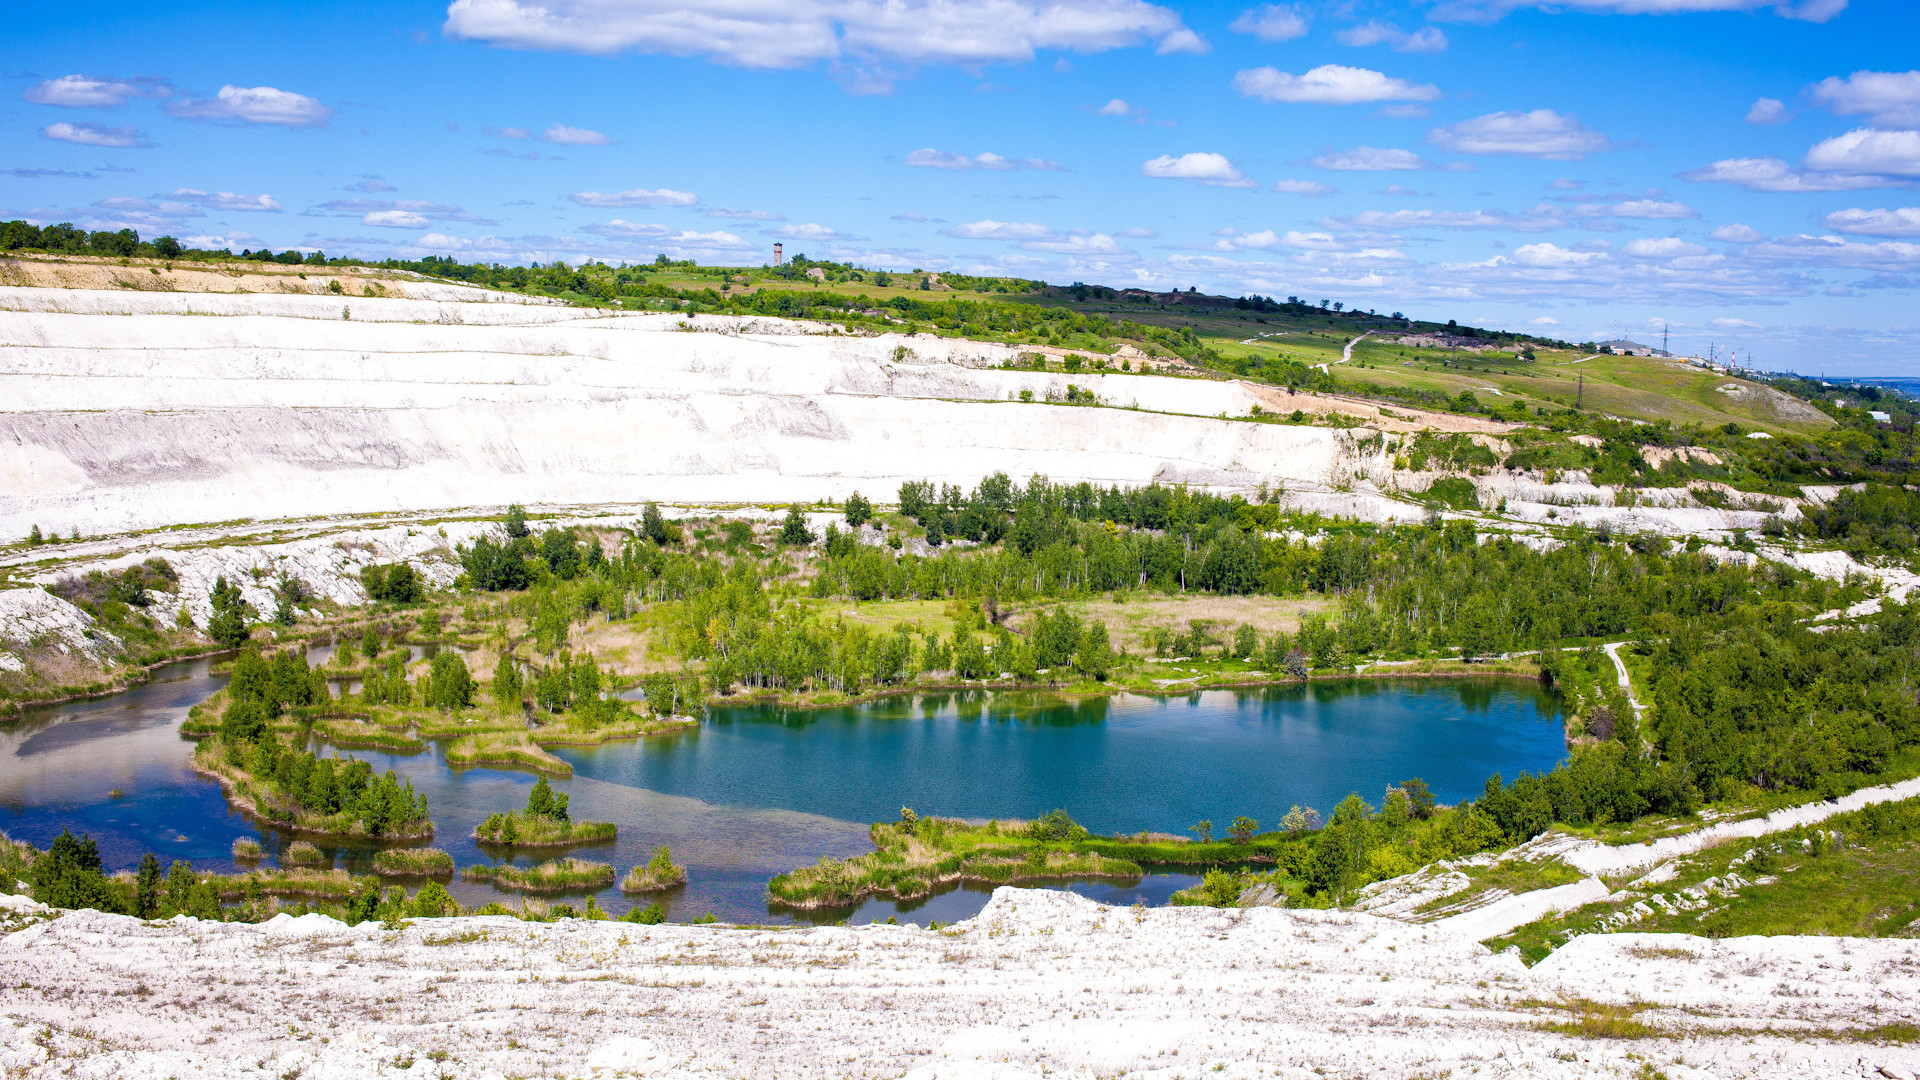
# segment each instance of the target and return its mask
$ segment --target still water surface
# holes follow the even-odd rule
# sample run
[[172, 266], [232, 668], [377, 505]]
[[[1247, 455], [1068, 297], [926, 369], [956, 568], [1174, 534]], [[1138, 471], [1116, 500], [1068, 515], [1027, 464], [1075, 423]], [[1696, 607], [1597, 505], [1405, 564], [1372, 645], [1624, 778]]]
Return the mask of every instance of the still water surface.
[[[1566, 754], [1556, 699], [1531, 684], [1508, 680], [1352, 681], [1163, 698], [1125, 695], [1082, 702], [1036, 693], [942, 692], [822, 711], [751, 707], [714, 709], [697, 730], [595, 748], [561, 750], [576, 775], [555, 785], [571, 793], [574, 817], [617, 822], [620, 838], [572, 852], [626, 870], [665, 843], [690, 870], [690, 884], [661, 898], [676, 920], [710, 911], [726, 921], [958, 919], [976, 912], [991, 890], [959, 888], [919, 902], [870, 901], [857, 909], [798, 914], [769, 910], [763, 888], [771, 875], [828, 856], [868, 851], [867, 822], [894, 819], [902, 806], [947, 817], [1027, 817], [1061, 806], [1094, 832], [1183, 831], [1203, 817], [1223, 825], [1241, 813], [1272, 824], [1295, 803], [1327, 810], [1354, 790], [1376, 804], [1386, 785], [1419, 775], [1445, 803], [1475, 796], [1490, 773], [1549, 769]], [[33, 710], [0, 728], [0, 829], [43, 848], [64, 825], [94, 835], [111, 870], [132, 867], [146, 851], [228, 871], [233, 839], [254, 835], [274, 857], [291, 841], [230, 812], [217, 785], [191, 771], [189, 743], [176, 732], [188, 708], [223, 685], [202, 660], [162, 668], [151, 681], [113, 698]], [[470, 836], [488, 812], [523, 805], [534, 775], [511, 770], [449, 768], [441, 744], [413, 756], [342, 750], [407, 777], [428, 797], [440, 846], [461, 865], [493, 861]], [[1196, 879], [1186, 874], [1150, 874], [1137, 884], [1058, 883], [1106, 902], [1155, 904]], [[364, 871], [374, 849], [350, 844], [329, 850], [341, 866]], [[502, 898], [490, 888], [455, 882], [448, 887], [466, 904]], [[613, 887], [598, 894], [601, 905], [618, 914], [633, 904]]]

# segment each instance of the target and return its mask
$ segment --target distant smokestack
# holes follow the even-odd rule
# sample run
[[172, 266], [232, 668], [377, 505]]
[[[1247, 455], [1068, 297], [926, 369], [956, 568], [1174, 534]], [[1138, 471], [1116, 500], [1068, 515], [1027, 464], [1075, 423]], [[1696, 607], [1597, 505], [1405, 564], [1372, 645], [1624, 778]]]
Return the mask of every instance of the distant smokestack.
[[783, 261], [783, 247], [781, 243], [776, 243], [773, 247], [774, 264], [776, 267], [782, 265]]

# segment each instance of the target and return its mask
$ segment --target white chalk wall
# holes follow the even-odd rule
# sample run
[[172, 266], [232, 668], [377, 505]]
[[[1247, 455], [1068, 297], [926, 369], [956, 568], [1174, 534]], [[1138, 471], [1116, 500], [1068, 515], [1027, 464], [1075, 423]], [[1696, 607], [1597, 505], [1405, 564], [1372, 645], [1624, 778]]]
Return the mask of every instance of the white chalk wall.
[[[1069, 376], [986, 369], [1010, 353], [999, 346], [898, 336], [850, 337], [780, 320], [607, 314], [551, 307], [419, 300], [0, 289], [0, 536], [20, 536], [30, 528], [91, 534], [187, 523], [480, 506], [681, 500], [781, 501], [843, 496], [856, 489], [889, 500], [904, 479], [972, 484], [989, 471], [1131, 485], [1161, 479], [1235, 490], [1267, 483], [1326, 488], [1352, 477], [1345, 432], [1220, 420], [1248, 415], [1256, 400], [1235, 382], [1118, 374]], [[1013, 401], [1024, 388], [1041, 400], [1072, 382], [1118, 408], [1085, 408]]]

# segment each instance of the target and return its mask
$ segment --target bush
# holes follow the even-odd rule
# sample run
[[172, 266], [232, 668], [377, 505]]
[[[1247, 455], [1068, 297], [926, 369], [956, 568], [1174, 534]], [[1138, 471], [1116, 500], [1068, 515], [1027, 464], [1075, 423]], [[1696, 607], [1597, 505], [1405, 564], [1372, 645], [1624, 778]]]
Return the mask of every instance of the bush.
[[281, 860], [284, 865], [307, 867], [330, 865], [331, 859], [320, 851], [313, 843], [303, 840], [293, 842], [287, 849]]
[[370, 601], [406, 605], [419, 603], [425, 595], [424, 581], [411, 565], [401, 562], [392, 564], [376, 564], [363, 567], [360, 573], [361, 581]]
[[380, 850], [373, 858], [373, 867], [375, 873], [385, 876], [450, 876], [454, 870], [454, 860], [447, 852], [433, 848], [397, 848]]
[[1076, 823], [1064, 809], [1055, 809], [1029, 823], [1027, 827], [1028, 835], [1034, 839], [1049, 842], [1068, 842], [1087, 837], [1088, 831]]
[[64, 828], [44, 855], [34, 862], [30, 873], [34, 899], [51, 907], [77, 910], [91, 908], [105, 912], [122, 913], [122, 901], [102, 871], [102, 862], [96, 843], [85, 835], [77, 837]]
[[629, 893], [655, 892], [685, 883], [688, 878], [685, 868], [673, 862], [669, 848], [661, 846], [655, 848], [652, 857], [648, 863], [634, 867], [622, 882], [622, 891]]

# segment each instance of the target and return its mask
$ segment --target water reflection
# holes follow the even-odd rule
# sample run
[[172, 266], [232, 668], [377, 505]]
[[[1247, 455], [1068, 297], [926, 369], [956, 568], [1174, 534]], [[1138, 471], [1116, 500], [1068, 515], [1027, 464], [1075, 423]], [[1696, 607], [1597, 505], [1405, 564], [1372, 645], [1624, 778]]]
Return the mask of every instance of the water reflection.
[[[906, 904], [874, 900], [852, 908], [802, 913], [770, 911], [764, 896], [769, 876], [820, 858], [868, 851], [867, 823], [896, 817], [900, 806], [955, 817], [1030, 816], [1063, 806], [1096, 832], [1183, 831], [1195, 821], [1246, 814], [1271, 823], [1295, 803], [1328, 809], [1351, 790], [1376, 801], [1384, 785], [1419, 774], [1444, 802], [1472, 796], [1489, 773], [1550, 768], [1565, 752], [1555, 699], [1530, 685], [1507, 680], [1355, 680], [1157, 697], [1074, 698], [1039, 692], [939, 691], [820, 711], [758, 705], [716, 709], [697, 727], [635, 742], [557, 751], [577, 772], [555, 786], [570, 793], [575, 818], [618, 823], [618, 841], [570, 851], [626, 871], [664, 843], [690, 871], [690, 883], [658, 896], [624, 897], [615, 885], [596, 894], [613, 913], [658, 899], [677, 920], [709, 912], [731, 921], [943, 920], [972, 915], [991, 889], [959, 885]], [[254, 835], [277, 862], [298, 837], [260, 828], [228, 810], [216, 784], [191, 770], [192, 744], [176, 735], [187, 710], [225, 682], [197, 661], [163, 668], [152, 681], [114, 698], [34, 710], [0, 728], [0, 827], [43, 848], [64, 825], [94, 834], [111, 869], [129, 868], [148, 850], [229, 871], [232, 840]], [[429, 799], [439, 846], [463, 866], [504, 861], [530, 865], [561, 852], [481, 848], [471, 834], [488, 813], [524, 804], [534, 775], [508, 769], [447, 767], [443, 743], [408, 757], [364, 750], [340, 751], [407, 777]], [[1157, 871], [1134, 883], [1056, 883], [1107, 901], [1159, 903], [1196, 878]], [[366, 873], [379, 844], [313, 841], [328, 864]], [[518, 899], [455, 879], [448, 887], [466, 904]]]

